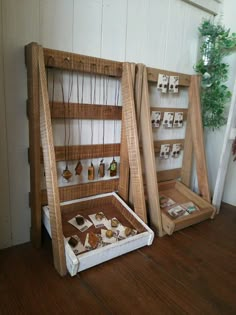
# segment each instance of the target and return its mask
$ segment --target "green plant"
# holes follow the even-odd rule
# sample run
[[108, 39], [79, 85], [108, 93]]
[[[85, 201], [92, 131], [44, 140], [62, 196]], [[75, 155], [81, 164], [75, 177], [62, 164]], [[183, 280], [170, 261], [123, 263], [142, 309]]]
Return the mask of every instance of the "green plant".
[[230, 30], [219, 24], [215, 24], [213, 21], [208, 19], [203, 21], [199, 28], [200, 36], [201, 34], [202, 43], [200, 49], [200, 58], [195, 67], [195, 72], [202, 74], [201, 93], [202, 113], [203, 125], [212, 129], [218, 128], [225, 124], [226, 120], [224, 111], [225, 105], [231, 98], [231, 94], [226, 85], [222, 84], [228, 79], [228, 64], [223, 62], [223, 58], [231, 53], [236, 46], [236, 33], [230, 34]]

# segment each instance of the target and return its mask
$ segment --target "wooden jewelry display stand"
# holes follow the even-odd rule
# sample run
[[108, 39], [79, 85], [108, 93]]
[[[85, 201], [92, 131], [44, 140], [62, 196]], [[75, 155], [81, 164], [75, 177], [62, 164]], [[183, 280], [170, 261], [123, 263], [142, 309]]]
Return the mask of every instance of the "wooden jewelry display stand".
[[[160, 237], [166, 233], [170, 235], [174, 232], [181, 229], [209, 218], [213, 218], [215, 214], [215, 208], [211, 205], [204, 146], [203, 131], [200, 107], [199, 86], [199, 77], [172, 72], [151, 68], [147, 68], [143, 65], [139, 64], [136, 69], [135, 86], [136, 111], [141, 145], [144, 163], [146, 192], [149, 209], [149, 213], [151, 224], [158, 232]], [[150, 108], [149, 97], [148, 83], [157, 82], [159, 73], [171, 76], [178, 76], [180, 88], [184, 87], [189, 89], [189, 105], [188, 109], [180, 108], [172, 108], [156, 107]], [[164, 112], [183, 112], [183, 119], [186, 123], [186, 131], [184, 139], [172, 139], [153, 141], [153, 133], [150, 116], [152, 110], [160, 111], [163, 117]], [[156, 170], [157, 166], [155, 155], [160, 153], [160, 148], [162, 144], [173, 144], [180, 143], [183, 150], [183, 160], [181, 168], [159, 171]], [[188, 215], [175, 218], [171, 217], [166, 209], [161, 209], [159, 199], [162, 194], [167, 197], [173, 199], [178, 204], [189, 202], [193, 203], [200, 209]], [[195, 157], [198, 183], [200, 196], [190, 190], [190, 186], [193, 152]]]
[[[30, 201], [30, 206], [32, 210], [32, 223], [31, 238], [34, 245], [40, 248], [41, 242], [41, 228], [42, 206], [44, 206], [43, 217], [44, 224], [52, 238], [54, 265], [60, 275], [65, 275], [68, 269], [72, 276], [80, 271], [127, 252], [152, 243], [153, 233], [146, 225], [147, 220], [138, 137], [133, 94], [134, 83], [135, 65], [53, 50], [43, 48], [34, 42], [26, 46], [26, 60], [28, 80], [28, 108], [30, 143], [29, 155], [31, 184]], [[59, 118], [74, 119], [87, 119], [122, 120], [121, 141], [120, 145], [116, 145], [116, 154], [120, 156], [120, 178], [101, 180], [58, 188], [56, 162], [65, 160], [65, 147], [54, 146], [51, 120]], [[91, 74], [92, 65], [96, 65], [96, 74], [107, 75], [114, 77], [121, 78], [122, 100], [123, 107], [118, 106], [87, 104], [69, 103], [66, 110], [62, 103], [56, 102], [50, 111], [45, 65], [49, 59], [54, 59], [49, 68], [74, 71], [81, 71], [80, 64], [84, 64], [83, 72]], [[116, 216], [123, 225], [130, 225], [137, 231], [137, 235], [77, 256], [71, 250], [66, 238], [73, 233], [67, 221], [72, 216], [81, 211], [85, 216], [98, 211], [102, 208], [106, 216]], [[109, 144], [97, 145], [90, 146], [82, 145], [68, 147], [68, 160], [88, 159], [93, 151], [93, 158], [115, 155]], [[129, 172], [131, 177], [135, 214], [127, 205], [129, 185]], [[44, 165], [47, 190], [41, 190], [41, 166], [42, 162]], [[109, 71], [104, 73], [105, 66]], [[118, 191], [119, 196], [113, 192]], [[67, 203], [61, 206], [61, 202]]]

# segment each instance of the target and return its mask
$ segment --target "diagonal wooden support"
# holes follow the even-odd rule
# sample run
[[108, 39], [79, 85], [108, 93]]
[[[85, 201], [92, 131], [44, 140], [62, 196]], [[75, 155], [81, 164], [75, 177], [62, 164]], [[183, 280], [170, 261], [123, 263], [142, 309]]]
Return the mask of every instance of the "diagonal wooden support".
[[216, 207], [217, 211], [219, 214], [221, 202], [223, 194], [224, 186], [231, 152], [232, 141], [235, 139], [236, 135], [235, 120], [236, 122], [236, 80], [235, 82], [233, 91], [233, 95], [231, 101], [230, 109], [229, 111], [227, 124], [224, 138], [218, 170], [215, 187], [213, 197], [212, 204]]
[[143, 181], [140, 155], [139, 144], [137, 129], [136, 117], [134, 100], [133, 93], [133, 84], [131, 64], [127, 63], [123, 63], [122, 88], [122, 92], [124, 119], [127, 141], [130, 168], [132, 189], [134, 206], [135, 211], [144, 222], [147, 222], [146, 206], [145, 202]]
[[200, 92], [200, 77], [196, 75], [191, 77], [191, 81], [189, 94], [190, 102], [190, 117], [192, 137], [194, 153], [196, 161], [196, 168], [200, 195], [209, 202], [211, 202], [210, 189], [209, 191], [208, 173], [206, 163], [205, 151], [204, 144], [203, 129], [201, 113], [200, 95], [199, 90]]
[[53, 138], [49, 102], [47, 88], [45, 67], [44, 63], [44, 59], [43, 48], [39, 46], [38, 64], [39, 68], [39, 85], [40, 107], [40, 129], [43, 153], [48, 199], [48, 204], [50, 212], [50, 220], [52, 239], [53, 254], [54, 260], [54, 265], [59, 274], [63, 276], [67, 273], [66, 266], [64, 243], [64, 239], [63, 235], [61, 217], [59, 191], [57, 183], [57, 176]]
[[139, 133], [139, 139], [142, 146], [142, 150], [144, 161], [144, 170], [146, 175], [145, 179], [147, 188], [147, 196], [149, 212], [150, 222], [153, 227], [158, 231], [158, 235], [161, 236], [163, 235], [161, 218], [161, 214], [159, 200], [159, 196], [157, 180], [156, 173], [156, 168], [155, 153], [153, 149], [153, 145], [154, 141], [152, 128], [150, 122], [150, 115], [149, 94], [148, 87], [147, 72], [146, 67], [142, 64], [138, 64], [136, 68], [137, 70], [136, 74], [135, 87], [135, 99], [136, 111]]

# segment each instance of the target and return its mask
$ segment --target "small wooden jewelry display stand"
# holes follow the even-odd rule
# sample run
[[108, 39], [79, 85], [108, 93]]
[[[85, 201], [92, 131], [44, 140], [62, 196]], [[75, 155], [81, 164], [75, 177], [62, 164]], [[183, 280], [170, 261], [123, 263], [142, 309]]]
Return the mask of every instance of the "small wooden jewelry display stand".
[[[141, 148], [144, 162], [146, 192], [149, 209], [149, 213], [151, 224], [158, 232], [160, 237], [166, 233], [170, 235], [174, 232], [181, 229], [209, 218], [213, 218], [215, 214], [215, 209], [211, 204], [204, 147], [203, 130], [201, 116], [199, 92], [199, 76], [193, 76], [151, 68], [146, 68], [143, 64], [136, 65], [135, 90], [136, 108]], [[159, 73], [171, 76], [178, 76], [180, 88], [184, 87], [189, 89], [189, 105], [188, 109], [182, 108], [166, 108], [160, 107], [150, 108], [148, 82], [157, 82]], [[164, 112], [183, 112], [183, 119], [186, 123], [186, 131], [184, 139], [172, 139], [153, 141], [153, 133], [150, 116], [152, 110], [160, 111], [162, 116]], [[180, 143], [183, 150], [183, 160], [181, 168], [159, 171], [156, 170], [157, 164], [155, 155], [160, 154], [160, 148], [162, 144], [168, 144], [172, 145], [175, 143]], [[199, 209], [191, 214], [174, 218], [168, 213], [168, 209], [161, 209], [159, 199], [161, 195], [172, 199], [177, 204], [182, 204], [188, 202], [194, 203]], [[196, 169], [200, 196], [191, 191], [190, 185], [192, 166], [192, 157], [194, 151], [196, 165]]]
[[[68, 270], [72, 276], [78, 272], [125, 253], [143, 246], [152, 244], [154, 234], [145, 223], [147, 219], [142, 174], [133, 92], [135, 65], [64, 52], [43, 48], [34, 42], [26, 46], [26, 60], [28, 80], [28, 109], [30, 140], [30, 147], [29, 151], [31, 186], [30, 199], [30, 206], [32, 210], [32, 223], [31, 238], [34, 245], [40, 248], [41, 242], [41, 217], [52, 239], [54, 266], [62, 277]], [[116, 154], [120, 153], [120, 177], [106, 180], [101, 180], [58, 188], [56, 162], [65, 160], [65, 147], [54, 146], [51, 120], [56, 118], [75, 119], [103, 119], [122, 120], [121, 141], [120, 145], [116, 145]], [[96, 66], [96, 74], [106, 75], [121, 78], [122, 102], [123, 108], [106, 105], [68, 103], [66, 109], [62, 103], [57, 102], [50, 108], [45, 67], [49, 59], [53, 61], [49, 67], [63, 71], [81, 71], [81, 61], [84, 66], [83, 71], [89, 74], [93, 73], [91, 69], [95, 69], [92, 65]], [[137, 231], [137, 234], [108, 245], [81, 254], [76, 256], [67, 242], [66, 238], [76, 233], [83, 243], [86, 237], [67, 222], [79, 212], [86, 216], [102, 210], [107, 218], [115, 217], [125, 226], [129, 226]], [[68, 147], [69, 160], [87, 159], [91, 157], [91, 146], [80, 145]], [[103, 156], [111, 156], [115, 153], [110, 148], [110, 144], [100, 145], [93, 145], [93, 159]], [[129, 185], [129, 172], [131, 176], [135, 214], [127, 205]], [[44, 166], [47, 190], [41, 190], [41, 166], [42, 162]], [[96, 229], [92, 226], [90, 230], [96, 234]], [[106, 67], [109, 71], [103, 72]], [[114, 192], [118, 191], [119, 196]]]

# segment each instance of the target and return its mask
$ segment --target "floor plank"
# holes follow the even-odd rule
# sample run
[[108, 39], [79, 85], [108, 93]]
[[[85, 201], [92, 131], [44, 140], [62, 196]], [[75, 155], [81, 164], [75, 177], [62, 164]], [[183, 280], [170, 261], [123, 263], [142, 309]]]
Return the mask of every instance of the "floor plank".
[[46, 234], [44, 236], [44, 244], [40, 250], [33, 249], [30, 243], [0, 251], [0, 314], [105, 314], [230, 314], [236, 314], [236, 207], [224, 204], [220, 213], [214, 220], [209, 220], [162, 238], [156, 238], [152, 246], [143, 248], [82, 272], [74, 278], [67, 276], [61, 279], [53, 268], [51, 242]]

